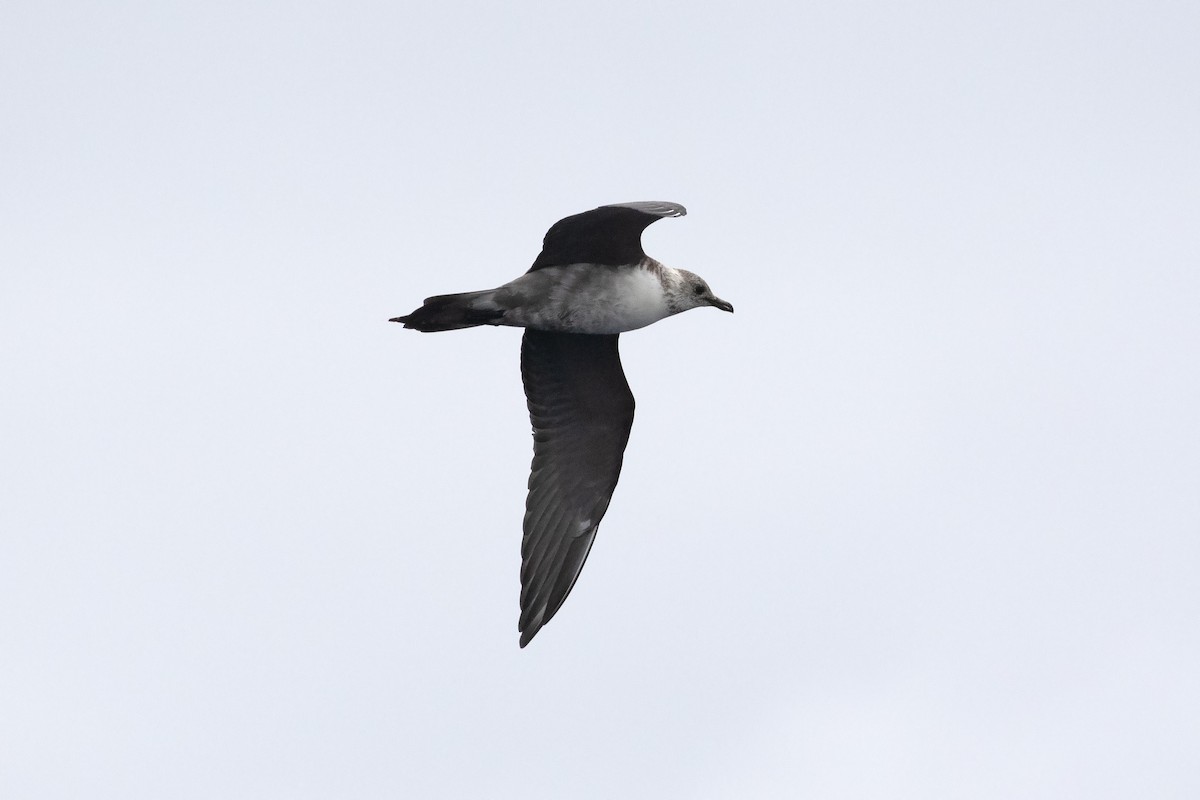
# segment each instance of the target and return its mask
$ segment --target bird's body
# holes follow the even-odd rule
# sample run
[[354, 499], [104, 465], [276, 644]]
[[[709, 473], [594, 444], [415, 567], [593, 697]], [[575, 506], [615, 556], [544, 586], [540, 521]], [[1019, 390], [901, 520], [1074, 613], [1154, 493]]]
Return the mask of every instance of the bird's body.
[[635, 330], [664, 318], [670, 313], [663, 291], [665, 267], [652, 259], [646, 258], [635, 266], [600, 268], [587, 264], [557, 266], [528, 273], [496, 290], [494, 302], [507, 312], [496, 323], [549, 331], [595, 334], [613, 334]]
[[641, 328], [694, 305], [689, 304], [688, 283], [697, 279], [691, 273], [667, 267], [647, 256], [636, 264], [600, 268], [592, 264], [575, 264], [556, 266], [529, 272], [502, 286], [492, 290], [431, 298], [425, 302], [435, 305], [444, 298], [459, 298], [459, 303], [453, 306], [469, 318], [486, 324], [512, 326], [549, 331], [594, 334], [616, 334]]
[[529, 483], [522, 548], [520, 642], [523, 648], [560, 607], [580, 573], [616, 484], [633, 419], [634, 401], [621, 367], [617, 347], [618, 336], [691, 308], [708, 305], [732, 312], [732, 305], [714, 296], [704, 281], [689, 271], [668, 267], [645, 255], [640, 244], [641, 231], [658, 218], [686, 214], [681, 205], [650, 202], [605, 206], [560, 220], [547, 232], [541, 254], [527, 273], [495, 289], [431, 297], [415, 312], [392, 320], [424, 332], [453, 330], [487, 324], [527, 328], [522, 343], [522, 376], [534, 431], [534, 457]]

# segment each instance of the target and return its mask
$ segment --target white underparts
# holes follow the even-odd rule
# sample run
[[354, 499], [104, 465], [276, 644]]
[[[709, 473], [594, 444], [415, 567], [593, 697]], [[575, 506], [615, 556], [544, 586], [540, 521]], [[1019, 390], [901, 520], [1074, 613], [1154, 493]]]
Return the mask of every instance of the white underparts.
[[666, 269], [647, 259], [637, 266], [619, 267], [577, 264], [547, 268], [528, 273], [481, 298], [480, 307], [505, 311], [494, 324], [591, 334], [614, 334], [641, 328], [671, 315], [658, 270]]

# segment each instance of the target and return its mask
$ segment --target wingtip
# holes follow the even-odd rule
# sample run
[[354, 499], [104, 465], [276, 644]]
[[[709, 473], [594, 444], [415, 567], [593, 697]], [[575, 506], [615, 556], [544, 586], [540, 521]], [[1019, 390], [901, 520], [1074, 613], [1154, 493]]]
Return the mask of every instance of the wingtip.
[[606, 207], [615, 207], [628, 208], [655, 216], [672, 218], [685, 216], [688, 212], [683, 205], [668, 201], [634, 201], [629, 202], [610, 204]]
[[518, 626], [520, 634], [519, 644], [522, 649], [526, 647], [544, 626], [546, 620], [543, 617], [543, 611], [535, 611], [531, 606], [522, 611]]

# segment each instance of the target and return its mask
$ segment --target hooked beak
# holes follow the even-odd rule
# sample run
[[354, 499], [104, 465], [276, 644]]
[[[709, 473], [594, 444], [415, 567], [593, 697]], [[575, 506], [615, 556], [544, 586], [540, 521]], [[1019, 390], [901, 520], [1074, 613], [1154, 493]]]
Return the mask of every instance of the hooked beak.
[[709, 304], [721, 310], [733, 313], [734, 309], [733, 305], [728, 302], [714, 296]]

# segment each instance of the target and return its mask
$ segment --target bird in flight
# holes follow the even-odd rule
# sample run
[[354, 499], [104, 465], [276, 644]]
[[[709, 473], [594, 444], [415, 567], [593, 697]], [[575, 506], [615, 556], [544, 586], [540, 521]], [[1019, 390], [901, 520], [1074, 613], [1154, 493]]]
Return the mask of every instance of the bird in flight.
[[519, 632], [522, 649], [551, 620], [566, 599], [583, 567], [617, 482], [636, 407], [619, 359], [618, 336], [678, 313], [706, 305], [732, 313], [734, 306], [714, 295], [705, 281], [690, 271], [668, 267], [644, 254], [641, 232], [660, 218], [685, 216], [685, 207], [669, 202], [634, 202], [603, 206], [559, 220], [546, 233], [541, 252], [527, 273], [495, 289], [430, 297], [412, 313], [389, 320], [422, 332], [448, 331], [484, 325], [525, 327], [521, 352], [521, 372], [533, 429], [534, 449], [523, 527]]

